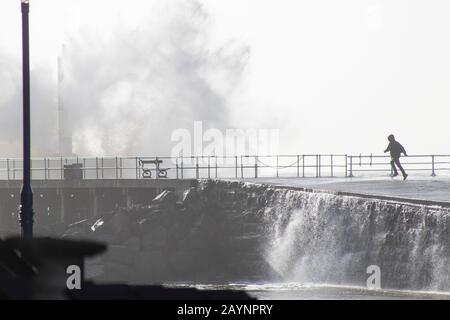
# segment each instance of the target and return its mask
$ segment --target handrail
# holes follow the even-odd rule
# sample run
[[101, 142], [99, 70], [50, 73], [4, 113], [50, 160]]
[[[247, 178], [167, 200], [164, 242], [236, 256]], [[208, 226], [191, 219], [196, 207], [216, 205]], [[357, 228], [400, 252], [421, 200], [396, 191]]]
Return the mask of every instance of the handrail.
[[[249, 178], [272, 177], [351, 177], [362, 172], [379, 174], [383, 172], [390, 173], [390, 155], [377, 155], [319, 154], [281, 154], [277, 155], [217, 155], [181, 156], [177, 157], [165, 156], [148, 156], [72, 157], [57, 157], [31, 158], [32, 180], [58, 180], [65, 179], [70, 170], [81, 170], [81, 179], [142, 179], [144, 171], [142, 164], [150, 160], [163, 161], [160, 165], [161, 169], [150, 167], [144, 169], [148, 171], [163, 170], [169, 170], [167, 177], [177, 179], [208, 178]], [[442, 154], [416, 154], [400, 158], [406, 171], [420, 171], [427, 172], [434, 176], [439, 172], [446, 171], [450, 172], [450, 155]], [[17, 180], [22, 179], [22, 158], [0, 158], [0, 180]], [[72, 169], [64, 166], [77, 163], [80, 168]], [[161, 178], [158, 174], [151, 178]]]

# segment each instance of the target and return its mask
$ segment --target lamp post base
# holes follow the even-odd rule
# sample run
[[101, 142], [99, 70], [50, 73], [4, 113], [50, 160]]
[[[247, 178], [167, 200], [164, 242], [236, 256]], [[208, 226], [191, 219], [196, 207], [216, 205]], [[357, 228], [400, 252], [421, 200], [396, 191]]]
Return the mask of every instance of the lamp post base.
[[32, 238], [33, 234], [33, 218], [34, 214], [33, 209], [33, 195], [32, 190], [30, 185], [23, 185], [21, 192], [21, 202], [19, 215], [20, 217], [20, 221], [22, 229], [22, 238]]

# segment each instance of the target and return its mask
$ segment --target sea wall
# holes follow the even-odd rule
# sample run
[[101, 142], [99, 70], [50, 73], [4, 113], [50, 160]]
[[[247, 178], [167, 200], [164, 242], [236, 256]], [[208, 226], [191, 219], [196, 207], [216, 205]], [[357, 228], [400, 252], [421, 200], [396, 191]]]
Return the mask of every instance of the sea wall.
[[450, 218], [449, 209], [439, 206], [414, 204], [392, 200], [300, 190], [237, 182], [214, 180], [203, 180], [183, 194], [182, 199], [178, 199], [173, 192], [165, 191], [153, 200], [151, 205], [117, 209], [109, 214], [75, 223], [65, 230], [63, 237], [86, 238], [107, 242], [110, 246], [107, 254], [87, 263], [87, 273], [97, 281], [141, 283], [184, 282], [205, 282], [224, 283], [240, 281], [251, 282], [272, 282], [291, 281], [303, 283], [321, 283], [365, 286], [368, 275], [366, 271], [369, 265], [378, 265], [381, 271], [381, 284], [383, 288], [449, 291]]

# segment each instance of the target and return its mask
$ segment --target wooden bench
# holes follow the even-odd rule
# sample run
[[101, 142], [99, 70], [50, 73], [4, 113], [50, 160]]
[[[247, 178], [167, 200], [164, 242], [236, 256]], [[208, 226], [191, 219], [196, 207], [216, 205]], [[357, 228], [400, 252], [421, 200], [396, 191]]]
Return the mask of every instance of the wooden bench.
[[[139, 161], [141, 169], [142, 169], [142, 177], [145, 178], [151, 178], [151, 172], [154, 170], [156, 171], [156, 174], [158, 178], [167, 178], [167, 172], [168, 168], [160, 168], [160, 164], [164, 163], [163, 162], [163, 161], [159, 159], [151, 160], [144, 160], [140, 159]], [[155, 165], [155, 169], [153, 169], [146, 167], [146, 165]]]

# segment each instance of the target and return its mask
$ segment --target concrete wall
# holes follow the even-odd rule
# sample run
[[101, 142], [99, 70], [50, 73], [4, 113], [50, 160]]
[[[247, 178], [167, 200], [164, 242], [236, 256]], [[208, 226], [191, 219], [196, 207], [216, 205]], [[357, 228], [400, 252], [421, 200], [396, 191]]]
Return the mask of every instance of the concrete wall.
[[[35, 228], [36, 233], [46, 234], [49, 227], [59, 223], [69, 224], [84, 219], [100, 215], [114, 210], [118, 207], [124, 208], [139, 204], [148, 205], [155, 196], [164, 190], [172, 190], [180, 197], [183, 191], [195, 184], [194, 180], [161, 179], [119, 180], [108, 180], [80, 180], [76, 181], [58, 180], [36, 180], [32, 182]], [[18, 214], [19, 213], [21, 181], [16, 180], [0, 181], [0, 236], [20, 233]]]

